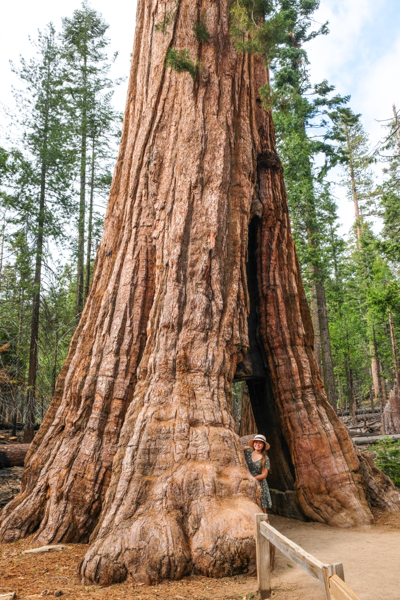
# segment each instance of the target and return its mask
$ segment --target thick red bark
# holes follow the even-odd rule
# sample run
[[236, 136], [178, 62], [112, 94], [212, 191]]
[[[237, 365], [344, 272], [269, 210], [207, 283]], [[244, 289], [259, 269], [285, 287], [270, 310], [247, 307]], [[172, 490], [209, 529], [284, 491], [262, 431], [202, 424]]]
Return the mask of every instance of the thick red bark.
[[[274, 488], [309, 518], [340, 526], [367, 523], [372, 519], [366, 494], [368, 486], [347, 431], [327, 402], [313, 353], [313, 331], [290, 229], [282, 171], [276, 151], [272, 120], [262, 109], [259, 88], [266, 76], [259, 57], [237, 54], [229, 37], [229, 0], [219, 2], [139, 0], [137, 27], [122, 141], [91, 289], [51, 406], [29, 454], [21, 494], [4, 509], [0, 524], [1, 538], [12, 541], [35, 530], [39, 542], [91, 540], [92, 544], [80, 569], [84, 580], [108, 583], [130, 577], [149, 583], [164, 578], [178, 578], [191, 570], [213, 576], [229, 575], [246, 569], [254, 557], [254, 513], [259, 511], [259, 487], [247, 470], [230, 409], [231, 385], [238, 362], [247, 380], [258, 428], [269, 436]], [[163, 68], [168, 47], [189, 48], [192, 58], [200, 58], [203, 68], [194, 81], [189, 74]], [[211, 37], [207, 44], [198, 43], [191, 29], [203, 10]], [[154, 29], [168, 11], [175, 16], [164, 32]], [[394, 491], [385, 505], [395, 507]]]

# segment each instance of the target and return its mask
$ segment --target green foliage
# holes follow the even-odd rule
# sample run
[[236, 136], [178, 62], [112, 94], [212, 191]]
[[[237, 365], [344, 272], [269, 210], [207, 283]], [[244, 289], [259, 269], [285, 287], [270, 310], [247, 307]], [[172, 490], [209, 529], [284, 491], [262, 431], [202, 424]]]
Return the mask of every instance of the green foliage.
[[400, 126], [398, 112], [395, 106], [393, 106], [394, 118], [390, 120], [385, 126], [386, 132], [385, 138], [380, 149], [379, 156], [384, 166], [383, 173], [385, 178], [383, 184], [379, 186], [378, 191], [380, 198], [380, 206], [379, 215], [383, 220], [383, 225], [382, 238], [380, 241], [380, 248], [389, 260], [394, 262], [398, 271], [400, 264]]
[[210, 38], [211, 37], [209, 32], [205, 21], [205, 15], [202, 15], [199, 22], [198, 22], [193, 26], [193, 30], [195, 34], [197, 41], [204, 43], [206, 43]]
[[371, 447], [371, 450], [376, 452], [375, 463], [393, 482], [396, 486], [400, 488], [400, 441], [394, 440], [388, 437], [387, 439], [381, 440]]
[[164, 36], [167, 32], [167, 28], [174, 22], [176, 15], [176, 11], [170, 11], [165, 13], [163, 18], [160, 22], [155, 25], [155, 30], [160, 32], [164, 34]]
[[[93, 266], [93, 256], [99, 243], [121, 124], [121, 117], [112, 107], [111, 101], [114, 88], [120, 82], [109, 79], [108, 73], [114, 58], [108, 59], [106, 49], [109, 42], [105, 35], [108, 27], [98, 13], [85, 4], [70, 19], [64, 19], [61, 37], [50, 23], [34, 42], [35, 57], [28, 61], [22, 58], [19, 64], [12, 67], [19, 81], [16, 93], [17, 112], [12, 121], [19, 127], [13, 137], [13, 147], [7, 147], [7, 140], [3, 140], [0, 150], [0, 342], [9, 348], [0, 355], [0, 370], [5, 369], [13, 382], [5, 397], [0, 387], [0, 408], [4, 419], [18, 413], [19, 422], [25, 418], [27, 388], [36, 390], [36, 416], [41, 418], [50, 401], [58, 373], [65, 359], [76, 324], [77, 277], [74, 262], [77, 252], [77, 238], [74, 228], [81, 215], [80, 207], [87, 208], [86, 217], [81, 221], [83, 240], [87, 239], [85, 268], [87, 288]], [[29, 351], [35, 302], [38, 307], [37, 362], [36, 384], [28, 386]], [[75, 184], [84, 173], [81, 189]]]
[[196, 62], [196, 64], [190, 57], [188, 49], [177, 50], [179, 49], [168, 48], [165, 60], [165, 66], [171, 68], [177, 72], [180, 73], [186, 72], [190, 73], [191, 77], [195, 79], [197, 71], [200, 69], [200, 64]]
[[[69, 95], [74, 136], [73, 145], [75, 153], [79, 158], [76, 162], [76, 175], [79, 180], [79, 204], [76, 227], [77, 231], [76, 257], [77, 267], [77, 317], [81, 312], [89, 288], [93, 223], [94, 217], [93, 208], [96, 183], [99, 179], [99, 156], [107, 150], [113, 163], [113, 154], [110, 150], [110, 140], [115, 134], [115, 128], [119, 118], [111, 105], [114, 87], [119, 84], [120, 80], [114, 81], [108, 76], [116, 55], [109, 57], [107, 51], [109, 40], [106, 35], [109, 26], [100, 14], [92, 9], [85, 0], [80, 9], [74, 11], [72, 18], [63, 18], [62, 45], [62, 56], [64, 60], [64, 76], [66, 90]], [[86, 194], [88, 183], [90, 187], [90, 198], [88, 208]]]
[[[288, 46], [294, 49], [298, 49], [302, 43], [309, 41], [321, 33], [327, 33], [327, 28], [325, 24], [318, 31], [310, 31], [312, 14], [319, 7], [319, 0], [234, 0], [231, 5], [231, 35], [238, 51], [256, 53], [262, 56], [266, 65], [270, 65], [272, 61], [280, 55]], [[304, 54], [300, 49], [299, 55]]]

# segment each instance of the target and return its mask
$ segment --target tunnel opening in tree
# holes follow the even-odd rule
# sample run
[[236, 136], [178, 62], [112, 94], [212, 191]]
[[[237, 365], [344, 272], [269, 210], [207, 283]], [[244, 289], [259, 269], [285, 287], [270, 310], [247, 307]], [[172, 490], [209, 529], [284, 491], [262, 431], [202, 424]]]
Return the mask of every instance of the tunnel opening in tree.
[[[260, 337], [259, 307], [259, 264], [258, 247], [261, 222], [259, 216], [255, 215], [250, 220], [248, 231], [248, 247], [246, 268], [247, 286], [250, 302], [250, 308], [247, 322], [248, 326], [249, 348], [243, 359], [237, 366], [234, 381], [244, 381], [249, 395], [249, 403], [246, 393], [242, 394], [242, 406], [241, 419], [246, 420], [245, 426], [252, 427], [255, 420], [257, 432], [265, 435], [271, 447], [269, 457], [271, 466], [268, 478], [268, 484], [270, 488], [272, 503], [271, 513], [290, 518], [304, 520], [304, 516], [298, 503], [295, 488], [295, 472], [288, 445], [283, 434], [279, 421], [279, 417], [274, 396], [268, 362], [263, 343]], [[257, 433], [241, 427], [241, 432], [243, 436]]]

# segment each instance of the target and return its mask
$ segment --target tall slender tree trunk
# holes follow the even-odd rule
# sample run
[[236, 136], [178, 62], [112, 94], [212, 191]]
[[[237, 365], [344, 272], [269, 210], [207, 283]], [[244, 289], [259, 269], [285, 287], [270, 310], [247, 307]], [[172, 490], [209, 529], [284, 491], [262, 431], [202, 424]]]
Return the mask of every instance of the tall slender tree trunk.
[[[274, 438], [283, 467], [275, 475], [299, 502], [299, 509], [309, 518], [340, 526], [368, 523], [372, 520], [369, 504], [375, 481], [364, 460], [358, 457], [346, 429], [327, 401], [314, 356], [312, 324], [291, 233], [281, 164], [276, 154], [272, 117], [263, 110], [259, 89], [267, 77], [258, 56], [237, 54], [229, 36], [229, 0], [203, 6], [202, 0], [182, 0], [166, 33], [154, 30], [167, 9], [161, 0], [139, 0], [135, 43], [121, 146], [90, 291], [51, 405], [28, 454], [22, 492], [1, 512], [0, 533], [3, 540], [14, 540], [34, 531], [36, 541], [91, 541], [91, 546], [80, 568], [84, 581], [117, 582], [129, 576], [140, 582], [152, 582], [193, 572], [213, 576], [231, 575], [248, 568], [255, 555], [254, 516], [259, 510], [260, 488], [248, 472], [231, 413], [231, 386], [237, 364], [249, 353], [254, 373], [248, 387], [258, 428]], [[204, 66], [195, 78], [163, 67], [168, 47], [187, 48]], [[389, 483], [375, 501], [395, 511], [400, 500], [398, 492]], [[191, 29], [203, 12], [211, 37], [207, 45], [197, 41]]]
[[335, 411], [337, 411], [337, 398], [332, 353], [329, 326], [327, 306], [325, 291], [324, 287], [321, 283], [317, 282], [317, 294], [319, 310], [319, 321], [321, 344], [321, 352], [323, 379], [328, 399]]
[[[347, 141], [347, 146], [349, 157], [349, 162], [351, 185], [355, 217], [355, 221], [357, 237], [357, 246], [359, 252], [363, 252], [361, 244], [361, 215], [359, 207], [358, 195], [354, 169], [353, 155], [351, 147], [348, 127], [346, 124], [345, 129]], [[374, 324], [372, 326], [372, 336], [369, 341], [370, 354], [371, 358], [371, 369], [374, 386], [375, 400], [379, 400], [380, 404], [382, 402], [381, 385], [378, 362], [377, 346], [375, 336]], [[383, 419], [382, 421], [382, 428], [383, 426]]]
[[4, 247], [5, 239], [6, 217], [6, 212], [4, 212], [1, 236], [0, 253], [0, 292], [2, 287], [3, 267]]
[[[322, 368], [321, 345], [321, 336], [320, 327], [319, 310], [317, 289], [317, 285], [315, 281], [312, 281], [311, 288], [311, 315], [313, 327], [314, 335], [314, 352], [319, 371], [322, 377], [323, 372]], [[315, 276], [315, 270], [312, 266], [310, 270], [311, 274], [311, 278]]]
[[350, 142], [350, 135], [348, 125], [345, 125], [345, 131], [347, 144], [347, 148], [349, 157], [349, 164], [351, 184], [352, 195], [355, 215], [355, 220], [357, 236], [358, 249], [361, 251], [361, 218], [358, 199], [357, 189], [355, 177], [354, 164], [353, 154]]
[[22, 286], [20, 283], [19, 294], [18, 324], [17, 348], [16, 365], [16, 373], [15, 377], [16, 381], [16, 392], [12, 425], [12, 436], [16, 436], [17, 430], [17, 424], [18, 402], [20, 395], [21, 386], [19, 381], [20, 377], [21, 363], [20, 357], [21, 347], [22, 334], [23, 320], [23, 293]]
[[347, 392], [349, 407], [349, 412], [351, 415], [354, 422], [356, 423], [356, 403], [354, 394], [353, 375], [351, 367], [350, 358], [350, 353], [348, 332], [346, 329], [347, 358], [345, 365], [346, 378], [347, 388]]
[[[26, 419], [23, 437], [24, 444], [32, 441], [34, 436], [34, 428], [36, 413], [36, 383], [39, 354], [39, 348], [38, 344], [39, 334], [40, 307], [41, 287], [41, 276], [43, 256], [44, 232], [45, 208], [46, 182], [46, 163], [44, 158], [42, 162], [41, 171], [41, 180], [38, 221], [37, 220], [38, 231], [36, 241], [36, 257], [35, 266], [34, 289], [32, 305], [31, 332], [27, 388]], [[43, 156], [46, 157], [47, 145], [47, 131], [48, 115], [46, 115], [46, 121], [44, 131], [44, 145]]]
[[[310, 161], [308, 164], [308, 175], [312, 192], [306, 203], [306, 211], [307, 233], [308, 243], [311, 250], [310, 254], [311, 258], [310, 276], [311, 282], [311, 310], [314, 333], [314, 351], [321, 376], [322, 376], [329, 401], [335, 410], [337, 409], [337, 401], [331, 345], [326, 297], [322, 273], [315, 254], [320, 254], [319, 240], [313, 183], [313, 176]], [[307, 137], [305, 126], [303, 124], [303, 135]]]
[[392, 314], [389, 310], [389, 322], [391, 338], [393, 358], [395, 378], [395, 384], [398, 389], [400, 389], [399, 367], [398, 358], [398, 349], [396, 341], [394, 324]]
[[400, 156], [400, 125], [397, 112], [396, 106], [397, 105], [393, 104], [392, 109], [393, 109], [394, 119], [396, 130], [396, 137], [398, 153]]
[[91, 160], [90, 187], [89, 211], [88, 220], [87, 245], [86, 267], [85, 290], [85, 299], [87, 298], [89, 291], [91, 275], [91, 264], [92, 242], [93, 220], [93, 206], [94, 196], [95, 174], [95, 139], [94, 135], [92, 139]]
[[379, 371], [378, 362], [376, 356], [374, 341], [372, 340], [369, 345], [371, 358], [371, 368], [373, 384], [375, 397], [375, 403], [377, 400], [380, 406], [380, 396], [379, 391], [380, 387], [379, 376]]
[[243, 391], [242, 398], [241, 416], [239, 434], [241, 437], [244, 436], [257, 433], [257, 427], [254, 416], [251, 401], [250, 395], [246, 386], [245, 390]]
[[374, 385], [375, 391], [375, 400], [378, 399], [380, 410], [381, 422], [382, 430], [382, 434], [385, 434], [384, 411], [386, 400], [386, 396], [383, 379], [381, 375], [381, 368], [377, 348], [377, 344], [374, 324], [372, 324], [372, 340], [370, 346], [372, 357], [371, 366]]
[[54, 395], [55, 391], [57, 375], [57, 371], [58, 351], [58, 345], [59, 341], [58, 336], [58, 329], [56, 329], [55, 334], [54, 350], [53, 354], [53, 358], [52, 379], [52, 395]]
[[77, 264], [77, 282], [76, 311], [78, 323], [83, 309], [84, 301], [84, 281], [85, 267], [84, 260], [85, 230], [86, 194], [86, 179], [87, 145], [87, 58], [85, 54], [84, 58], [83, 79], [82, 85], [83, 89], [81, 124], [80, 179], [80, 194], [79, 205], [78, 228], [78, 241]]

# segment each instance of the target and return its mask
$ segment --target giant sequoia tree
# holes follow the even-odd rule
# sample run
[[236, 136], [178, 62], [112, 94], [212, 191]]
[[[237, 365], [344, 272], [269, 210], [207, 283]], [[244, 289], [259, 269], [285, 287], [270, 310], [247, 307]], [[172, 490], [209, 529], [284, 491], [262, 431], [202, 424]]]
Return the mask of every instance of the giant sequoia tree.
[[[212, 1], [192, 0], [139, 0], [136, 35], [122, 140], [90, 292], [66, 362], [58, 380], [54, 399], [28, 455], [21, 494], [3, 510], [0, 533], [3, 540], [14, 540], [33, 532], [39, 542], [92, 542], [80, 569], [84, 580], [107, 583], [131, 576], [140, 581], [177, 578], [191, 571], [219, 577], [244, 570], [254, 556], [254, 520], [259, 489], [247, 470], [230, 410], [231, 385], [236, 373], [246, 377], [258, 429], [267, 435], [272, 447], [273, 486], [299, 515], [341, 527], [371, 522], [370, 502], [394, 508], [399, 497], [388, 481], [376, 492], [382, 476], [356, 455], [350, 437], [327, 401], [313, 353], [313, 332], [290, 228], [281, 164], [276, 152], [272, 116], [263, 109], [259, 91], [267, 76], [259, 56], [237, 53], [230, 36], [229, 0]], [[174, 68], [165, 68], [166, 54]]]

